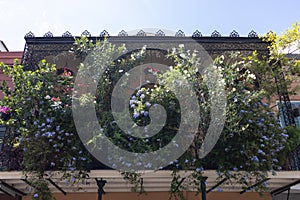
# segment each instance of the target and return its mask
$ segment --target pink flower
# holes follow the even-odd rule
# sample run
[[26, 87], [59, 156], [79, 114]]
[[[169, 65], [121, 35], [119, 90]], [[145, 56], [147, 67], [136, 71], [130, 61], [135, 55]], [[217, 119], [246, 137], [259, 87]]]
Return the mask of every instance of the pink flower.
[[10, 108], [9, 107], [1, 106], [0, 107], [0, 113], [9, 114], [10, 112]]
[[56, 102], [56, 101], [60, 101], [60, 98], [58, 96], [57, 98], [53, 97], [52, 96], [51, 101]]

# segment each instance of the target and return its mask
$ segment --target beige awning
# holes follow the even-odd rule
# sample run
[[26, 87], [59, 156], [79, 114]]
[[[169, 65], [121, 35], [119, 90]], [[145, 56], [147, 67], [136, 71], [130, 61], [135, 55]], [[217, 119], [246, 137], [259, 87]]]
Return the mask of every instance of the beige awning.
[[[61, 179], [61, 174], [55, 172], [48, 179], [50, 187], [53, 193], [60, 193], [89, 192], [97, 193], [98, 187], [96, 183], [96, 179], [102, 179], [107, 181], [103, 191], [108, 192], [131, 192], [133, 185], [120, 174], [120, 172], [113, 170], [92, 170], [89, 174], [89, 179], [80, 182], [74, 185], [72, 185]], [[300, 182], [300, 171], [281, 171], [276, 173], [276, 175], [268, 174], [268, 179], [264, 180], [267, 184], [268, 192], [274, 193], [279, 193], [287, 191], [289, 187], [294, 192], [300, 192], [300, 188], [297, 186]], [[10, 172], [0, 172], [0, 191], [8, 193], [13, 196], [17, 195], [21, 196], [30, 193], [32, 190], [32, 186], [27, 182], [23, 173], [19, 171], [12, 171]], [[146, 171], [142, 173], [141, 178], [143, 179], [142, 183], [145, 190], [149, 192], [160, 191], [169, 191], [172, 178], [171, 171], [166, 171], [162, 170], [157, 172]], [[215, 191], [217, 185], [223, 180], [217, 179], [218, 176], [216, 172], [212, 170], [204, 171], [204, 176], [207, 176], [206, 185], [207, 191]], [[222, 184], [220, 186], [224, 192], [240, 192], [241, 194], [246, 191], [238, 184]], [[188, 171], [179, 173], [183, 176], [192, 172]], [[187, 191], [191, 191], [196, 190], [191, 187]], [[253, 182], [252, 186], [254, 187], [258, 183]]]

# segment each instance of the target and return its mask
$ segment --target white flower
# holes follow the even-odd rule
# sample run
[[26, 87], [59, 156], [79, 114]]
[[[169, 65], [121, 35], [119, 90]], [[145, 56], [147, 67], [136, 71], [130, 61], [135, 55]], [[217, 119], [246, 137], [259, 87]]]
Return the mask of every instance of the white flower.
[[184, 44], [179, 44], [179, 48], [184, 48]]
[[248, 77], [255, 80], [256, 78], [257, 77], [253, 74], [249, 74]]
[[52, 98], [48, 95], [44, 98], [46, 99], [50, 99]]

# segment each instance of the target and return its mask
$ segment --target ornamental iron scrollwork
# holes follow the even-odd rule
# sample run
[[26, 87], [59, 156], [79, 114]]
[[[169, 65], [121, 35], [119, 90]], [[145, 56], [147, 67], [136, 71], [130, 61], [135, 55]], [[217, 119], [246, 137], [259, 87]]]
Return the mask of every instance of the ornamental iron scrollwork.
[[212, 32], [214, 33], [211, 34], [211, 37], [221, 37], [221, 34], [216, 30]]
[[105, 30], [103, 30], [100, 34], [99, 36], [102, 37], [109, 37], [109, 35], [107, 31]]
[[233, 30], [230, 34], [229, 36], [232, 37], [239, 37], [239, 35], [237, 31]]
[[192, 35], [192, 37], [202, 37], [202, 33], [198, 30], [196, 30]]
[[34, 33], [30, 31], [31, 32], [28, 32], [25, 36], [25, 38], [34, 38], [35, 37]]
[[138, 36], [146, 36], [146, 33], [142, 30], [141, 30], [135, 35]]
[[258, 35], [253, 29], [248, 35], [248, 37], [258, 37]]
[[85, 30], [81, 35], [82, 36], [91, 37], [91, 33], [89, 31]]
[[184, 37], [185, 35], [183, 31], [182, 30], [178, 30], [175, 35], [175, 37]]
[[67, 31], [61, 35], [63, 36], [61, 37], [72, 37], [72, 34], [68, 31]]
[[123, 30], [119, 32], [118, 36], [125, 37], [123, 36], [128, 36], [128, 33], [125, 31]]
[[43, 37], [53, 37], [53, 34], [49, 31], [46, 33], [45, 33]]
[[165, 34], [162, 30], [158, 30], [155, 35], [156, 36], [165, 36]]

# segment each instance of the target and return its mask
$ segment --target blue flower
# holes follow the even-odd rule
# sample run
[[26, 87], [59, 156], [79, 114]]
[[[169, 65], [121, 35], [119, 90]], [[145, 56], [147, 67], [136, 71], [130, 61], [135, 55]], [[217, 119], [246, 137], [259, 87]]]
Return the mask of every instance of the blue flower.
[[139, 90], [138, 91], [136, 94], [136, 96], [140, 96], [142, 92], [143, 91]]
[[149, 114], [149, 112], [147, 111], [146, 112], [145, 110], [144, 115], [146, 118]]
[[203, 170], [202, 166], [201, 168], [196, 168], [196, 172], [199, 172]]
[[151, 105], [151, 103], [147, 102], [144, 104], [148, 107], [152, 106]]
[[289, 137], [289, 135], [284, 133], [281, 133], [281, 136], [287, 138]]
[[265, 140], [269, 140], [269, 138], [268, 137], [264, 135], [264, 136], [261, 137]]
[[145, 94], [141, 94], [140, 98], [142, 99], [145, 98]]
[[76, 168], [74, 167], [69, 167], [70, 172], [71, 171], [75, 171]]
[[134, 100], [130, 100], [129, 103], [131, 105], [133, 105], [135, 101]]
[[265, 155], [265, 152], [263, 150], [259, 149], [258, 152], [260, 154]]
[[259, 160], [257, 156], [253, 156], [251, 159], [251, 161], [258, 162], [259, 162]]
[[36, 192], [33, 196], [34, 198], [38, 198], [39, 196]]
[[152, 166], [152, 164], [150, 163], [146, 163], [148, 164], [144, 166], [147, 168], [151, 168]]
[[135, 112], [133, 116], [134, 118], [138, 118], [139, 117], [139, 113], [137, 112]]

